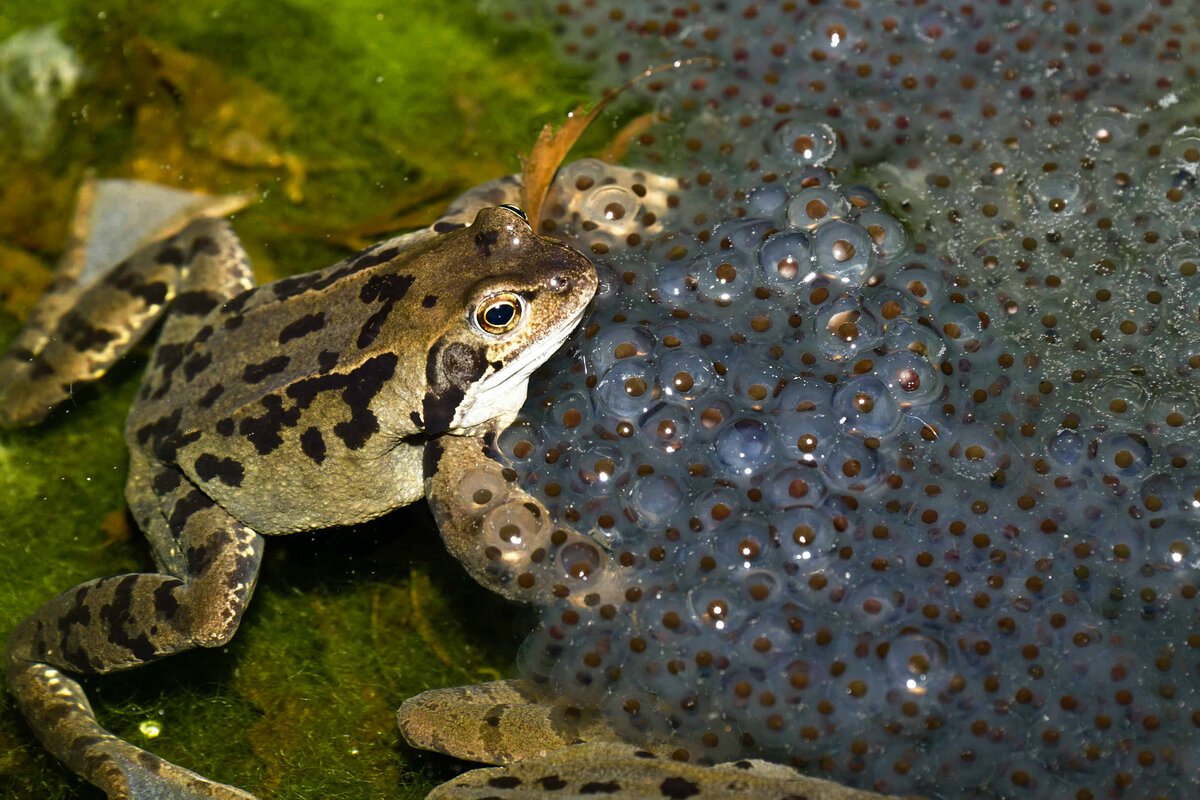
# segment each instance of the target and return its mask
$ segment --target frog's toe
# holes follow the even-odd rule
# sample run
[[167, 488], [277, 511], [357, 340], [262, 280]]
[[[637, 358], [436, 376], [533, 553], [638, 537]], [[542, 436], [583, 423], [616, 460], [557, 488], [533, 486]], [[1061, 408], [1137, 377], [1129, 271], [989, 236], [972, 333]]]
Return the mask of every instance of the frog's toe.
[[113, 758], [111, 764], [119, 773], [118, 779], [110, 782], [109, 800], [257, 800], [254, 795], [230, 786], [210, 781], [193, 772], [161, 759], [149, 753], [141, 751], [132, 756], [123, 754]]

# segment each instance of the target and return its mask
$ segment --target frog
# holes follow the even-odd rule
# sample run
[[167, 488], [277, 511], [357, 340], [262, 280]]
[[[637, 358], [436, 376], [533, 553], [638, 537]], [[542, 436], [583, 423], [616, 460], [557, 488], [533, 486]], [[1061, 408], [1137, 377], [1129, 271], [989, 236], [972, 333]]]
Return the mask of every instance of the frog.
[[577, 324], [598, 286], [590, 258], [561, 242], [535, 232], [517, 204], [519, 182], [509, 179], [467, 193], [435, 225], [378, 243], [327, 268], [256, 286], [248, 257], [227, 218], [202, 212], [157, 242], [127, 235], [139, 247], [98, 266], [73, 249], [64, 260], [66, 268], [0, 363], [0, 423], [10, 427], [40, 423], [81, 384], [95, 380], [151, 333], [156, 334], [145, 376], [124, 425], [130, 460], [125, 496], [132, 517], [149, 542], [156, 572], [98, 578], [65, 591], [16, 626], [6, 646], [8, 688], [39, 740], [66, 766], [116, 800], [251, 800], [252, 795], [170, 763], [111, 734], [99, 724], [76, 677], [127, 670], [193, 649], [220, 647], [232, 639], [253, 593], [267, 537], [365, 522], [423, 498], [433, 442], [443, 438], [487, 439], [523, 405], [530, 373], [557, 349]]

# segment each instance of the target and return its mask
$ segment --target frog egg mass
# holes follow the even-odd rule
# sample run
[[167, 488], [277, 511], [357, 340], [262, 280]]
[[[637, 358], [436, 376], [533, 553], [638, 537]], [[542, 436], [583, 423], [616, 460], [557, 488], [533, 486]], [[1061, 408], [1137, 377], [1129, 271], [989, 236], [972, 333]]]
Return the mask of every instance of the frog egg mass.
[[859, 3], [562, 3], [557, 10], [567, 52], [616, 82], [661, 62], [705, 56], [718, 63], [652, 75], [639, 89], [664, 122], [635, 139], [628, 170], [583, 160], [562, 171], [541, 226], [592, 255], [602, 275], [597, 300], [571, 345], [534, 376], [521, 418], [494, 442], [513, 480], [550, 513], [506, 507], [488, 524], [494, 548], [528, 577], [555, 585], [522, 659], [528, 674], [548, 683], [566, 706], [597, 707], [631, 740], [674, 742], [678, 759], [772, 758], [855, 786], [941, 798], [1178, 798], [1195, 793], [1200, 765], [1200, 466], [1196, 462], [1200, 358], [1200, 249], [1195, 175], [1200, 164], [1200, 27], [1189, 3]]

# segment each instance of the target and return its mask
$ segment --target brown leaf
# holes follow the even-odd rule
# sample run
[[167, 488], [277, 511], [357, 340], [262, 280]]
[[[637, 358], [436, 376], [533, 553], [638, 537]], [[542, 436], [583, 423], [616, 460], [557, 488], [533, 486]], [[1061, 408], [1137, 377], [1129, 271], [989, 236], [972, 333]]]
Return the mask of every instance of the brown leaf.
[[566, 121], [557, 130], [550, 124], [544, 125], [528, 158], [522, 161], [522, 205], [535, 231], [541, 218], [541, 212], [547, 193], [557, 171], [574, 145], [590, 125], [613, 100], [636, 83], [659, 72], [700, 64], [711, 66], [716, 64], [715, 60], [707, 58], [696, 58], [649, 68], [616, 89], [608, 93], [589, 112], [581, 105], [568, 114]]

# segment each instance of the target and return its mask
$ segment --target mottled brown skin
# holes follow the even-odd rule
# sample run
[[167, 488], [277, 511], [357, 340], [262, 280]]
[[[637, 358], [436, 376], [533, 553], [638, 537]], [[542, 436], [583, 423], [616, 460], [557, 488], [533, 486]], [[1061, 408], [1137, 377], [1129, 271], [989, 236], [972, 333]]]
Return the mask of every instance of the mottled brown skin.
[[[58, 312], [35, 315], [40, 330], [26, 331], [0, 365], [0, 406], [9, 425], [37, 422], [78, 383], [96, 378], [164, 318], [145, 381], [125, 427], [131, 460], [126, 496], [135, 519], [149, 540], [158, 572], [96, 579], [63, 593], [20, 624], [8, 642], [7, 671], [9, 688], [37, 736], [63, 763], [116, 798], [155, 800], [194, 798], [251, 798], [242, 791], [206, 780], [110, 735], [99, 726], [79, 685], [65, 673], [100, 674], [127, 669], [191, 648], [221, 646], [234, 634], [254, 588], [266, 535], [357, 523], [411, 502], [423, 495], [422, 453], [427, 443], [445, 434], [479, 436], [508, 422], [524, 400], [528, 373], [558, 348], [596, 289], [595, 270], [585, 256], [534, 233], [515, 209], [483, 208], [468, 227], [456, 221], [380, 244], [325, 270], [255, 287], [244, 252], [226, 223], [205, 218], [121, 263]], [[472, 321], [498, 292], [522, 298], [524, 312], [512, 329], [490, 335]]]

